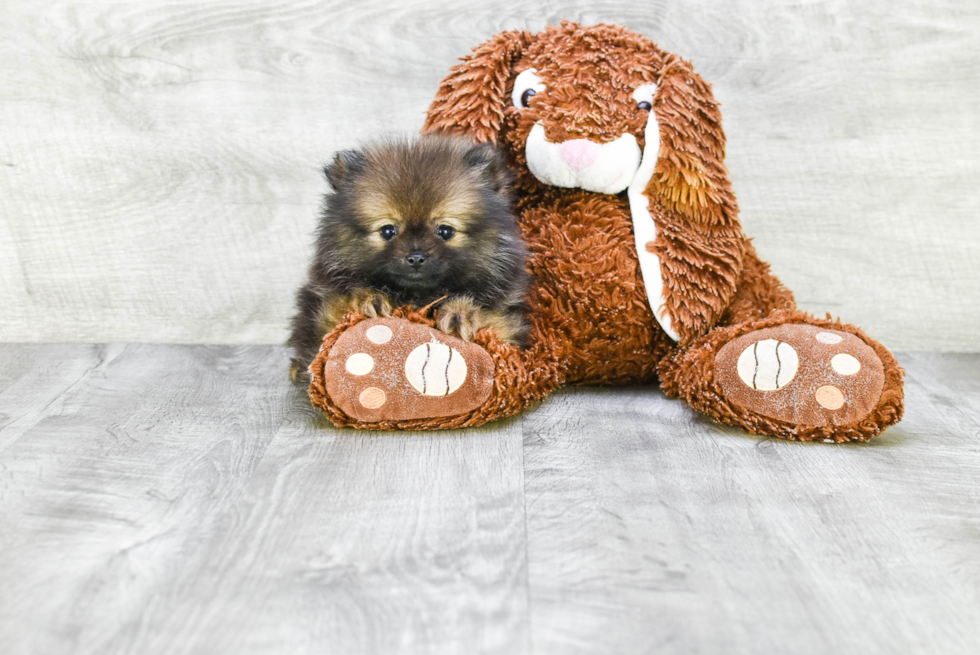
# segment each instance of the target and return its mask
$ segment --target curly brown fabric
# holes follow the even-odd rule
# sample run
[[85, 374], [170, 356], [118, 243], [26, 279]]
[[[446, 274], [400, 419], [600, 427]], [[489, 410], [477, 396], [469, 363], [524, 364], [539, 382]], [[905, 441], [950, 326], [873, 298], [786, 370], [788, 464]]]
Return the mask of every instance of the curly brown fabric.
[[[679, 349], [660, 362], [660, 385], [669, 396], [682, 398], [695, 409], [722, 423], [740, 427], [750, 432], [801, 441], [828, 440], [836, 442], [867, 441], [881, 433], [883, 429], [898, 422], [904, 411], [902, 381], [904, 371], [889, 351], [877, 342], [869, 338], [860, 328], [827, 318], [819, 319], [801, 311], [775, 311], [766, 319], [716, 329], [686, 349]], [[793, 424], [770, 418], [733, 403], [722, 392], [715, 373], [715, 356], [722, 346], [732, 340], [755, 330], [794, 323], [803, 323], [853, 334], [873, 348], [883, 365], [885, 380], [880, 400], [868, 415], [850, 425], [838, 426], [817, 426]]]
[[[797, 311], [792, 294], [772, 275], [740, 228], [738, 208], [724, 161], [725, 141], [720, 111], [708, 85], [687, 62], [623, 27], [604, 25], [588, 27], [566, 22], [537, 34], [517, 30], [498, 34], [466, 55], [441, 84], [422, 131], [459, 134], [502, 147], [517, 175], [517, 213], [529, 252], [528, 267], [534, 279], [528, 298], [530, 329], [527, 348], [518, 349], [499, 342], [486, 330], [474, 339], [491, 354], [496, 370], [493, 390], [483, 406], [459, 416], [402, 421], [358, 422], [340, 411], [326, 393], [322, 378], [324, 360], [341, 332], [365, 317], [351, 316], [326, 338], [312, 368], [311, 399], [336, 424], [371, 429], [434, 429], [471, 426], [515, 414], [564, 384], [643, 384], [659, 379], [665, 391], [719, 421], [757, 433], [799, 440], [865, 441], [902, 418], [902, 370], [888, 350], [855, 327]], [[716, 377], [716, 355], [730, 341], [755, 330], [798, 323], [855, 335], [875, 351], [885, 374], [881, 393], [866, 416], [849, 424], [817, 426], [793, 424], [765, 416], [766, 395], [741, 403], [724, 395]], [[583, 138], [602, 145], [630, 133], [643, 150], [645, 115], [631, 94], [635, 88], [655, 83], [657, 91], [650, 108], [659, 124], [659, 155], [645, 194], [658, 235], [645, 249], [659, 256], [667, 312], [680, 338], [676, 343], [660, 327], [650, 307], [636, 249], [630, 204], [625, 193], [613, 195], [543, 184], [529, 169], [524, 146], [534, 125], [541, 125], [550, 144]], [[523, 108], [510, 102], [516, 76], [533, 67], [547, 87]], [[431, 327], [433, 321], [405, 307], [395, 315]], [[798, 330], [802, 339], [814, 330]]]

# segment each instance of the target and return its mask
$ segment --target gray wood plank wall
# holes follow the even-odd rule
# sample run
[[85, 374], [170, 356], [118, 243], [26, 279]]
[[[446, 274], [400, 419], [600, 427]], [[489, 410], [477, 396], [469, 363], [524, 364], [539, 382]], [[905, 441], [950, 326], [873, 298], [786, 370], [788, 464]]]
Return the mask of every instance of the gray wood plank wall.
[[457, 57], [501, 28], [540, 28], [563, 18], [624, 23], [693, 61], [723, 103], [729, 140], [728, 159], [747, 231], [804, 308], [859, 323], [895, 349], [974, 351], [980, 349], [980, 257], [980, 110], [980, 3], [959, 1], [854, 2], [623, 0], [525, 3], [507, 6], [488, 1], [332, 2], [88, 2], [4, 0], [0, 13], [0, 341], [281, 342], [293, 292], [303, 275], [322, 182], [317, 167], [336, 150], [383, 131], [416, 131], [438, 82]]

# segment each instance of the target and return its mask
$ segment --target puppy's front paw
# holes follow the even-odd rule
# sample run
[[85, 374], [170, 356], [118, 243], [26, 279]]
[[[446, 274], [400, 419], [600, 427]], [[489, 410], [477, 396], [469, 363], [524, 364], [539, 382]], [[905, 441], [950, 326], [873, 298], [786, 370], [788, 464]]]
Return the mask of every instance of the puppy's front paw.
[[466, 296], [450, 298], [438, 308], [436, 324], [439, 330], [458, 336], [466, 341], [471, 341], [477, 332], [487, 326], [482, 309]]
[[351, 309], [370, 318], [375, 318], [390, 317], [393, 308], [389, 299], [385, 294], [371, 290], [361, 290], [351, 296], [350, 305]]
[[447, 300], [438, 310], [436, 325], [441, 331], [458, 336], [466, 341], [471, 341], [482, 329], [490, 329], [497, 338], [512, 345], [520, 346], [527, 330], [525, 323], [519, 314], [498, 311], [477, 306], [468, 296], [459, 296]]
[[295, 384], [302, 384], [308, 382], [308, 377], [307, 368], [299, 358], [292, 358], [289, 371], [290, 380]]

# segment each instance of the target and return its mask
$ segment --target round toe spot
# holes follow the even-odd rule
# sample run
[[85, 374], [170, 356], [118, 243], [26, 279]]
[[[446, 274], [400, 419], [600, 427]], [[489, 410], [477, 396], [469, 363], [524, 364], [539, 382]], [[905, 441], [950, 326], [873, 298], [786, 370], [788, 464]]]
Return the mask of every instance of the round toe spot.
[[392, 338], [393, 334], [392, 330], [387, 325], [374, 325], [366, 330], [365, 335], [369, 341], [377, 345], [380, 345], [388, 342]]
[[799, 358], [795, 349], [787, 343], [774, 339], [765, 339], [754, 343], [743, 350], [736, 364], [737, 373], [744, 384], [753, 389], [765, 391], [779, 390], [789, 384], [795, 376], [799, 367]]
[[437, 342], [430, 342], [416, 347], [408, 356], [405, 363], [405, 376], [416, 391], [429, 396], [443, 396], [451, 394], [460, 388], [466, 380], [467, 368], [465, 359], [456, 349]]
[[829, 410], [836, 410], [841, 408], [844, 403], [844, 398], [842, 392], [836, 387], [828, 385], [817, 389], [815, 393], [815, 398], [819, 405]]
[[374, 367], [374, 361], [372, 357], [366, 353], [354, 353], [346, 360], [345, 367], [348, 372], [353, 375], [360, 376], [368, 374]]
[[831, 345], [840, 343], [843, 338], [839, 335], [829, 332], [818, 332], [815, 336], [816, 340], [822, 343]]
[[845, 353], [840, 353], [831, 358], [831, 365], [834, 370], [841, 375], [850, 376], [859, 372], [861, 368], [860, 361], [852, 355]]
[[384, 405], [386, 401], [386, 394], [382, 389], [375, 387], [368, 387], [361, 392], [358, 399], [361, 405], [368, 409], [377, 409]]

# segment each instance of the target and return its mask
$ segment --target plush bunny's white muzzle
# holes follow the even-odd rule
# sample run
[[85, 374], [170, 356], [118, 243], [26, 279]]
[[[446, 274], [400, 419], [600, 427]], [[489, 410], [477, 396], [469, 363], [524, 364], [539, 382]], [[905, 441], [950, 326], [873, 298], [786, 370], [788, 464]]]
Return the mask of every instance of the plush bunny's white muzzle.
[[533, 126], [528, 136], [525, 149], [529, 169], [536, 178], [545, 184], [566, 188], [580, 188], [590, 191], [607, 194], [616, 194], [625, 190], [630, 184], [640, 164], [641, 154], [637, 140], [630, 134], [624, 134], [614, 141], [602, 144], [586, 139], [574, 139], [555, 144], [546, 139], [544, 126], [539, 122]]

